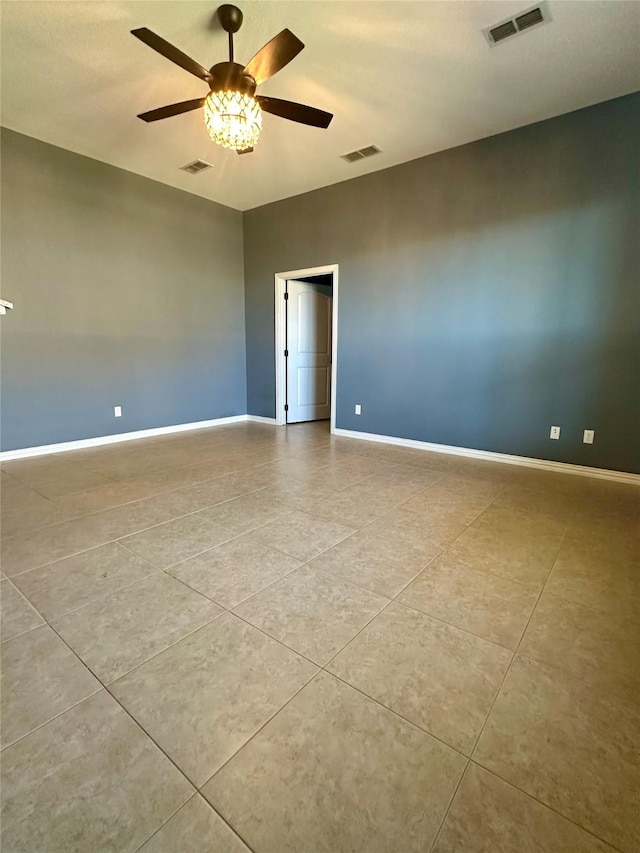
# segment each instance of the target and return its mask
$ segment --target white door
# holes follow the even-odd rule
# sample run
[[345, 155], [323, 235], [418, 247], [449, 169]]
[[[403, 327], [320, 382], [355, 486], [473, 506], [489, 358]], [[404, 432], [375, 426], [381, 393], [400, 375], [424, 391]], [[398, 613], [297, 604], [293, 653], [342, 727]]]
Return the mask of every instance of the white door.
[[288, 408], [286, 421], [290, 423], [330, 418], [331, 370], [332, 290], [330, 286], [309, 283], [290, 279], [287, 283], [287, 400]]

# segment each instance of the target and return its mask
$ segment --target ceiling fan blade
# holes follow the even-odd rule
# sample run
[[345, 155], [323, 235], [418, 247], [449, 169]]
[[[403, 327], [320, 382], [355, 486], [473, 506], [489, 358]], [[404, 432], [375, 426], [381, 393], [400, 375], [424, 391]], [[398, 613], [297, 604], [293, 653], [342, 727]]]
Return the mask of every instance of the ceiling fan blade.
[[311, 126], [323, 128], [327, 128], [333, 118], [333, 114], [309, 106], [285, 100], [264, 96], [257, 96], [256, 99], [264, 111], [283, 118]]
[[242, 154], [251, 153], [254, 151], [253, 147], [248, 148], [243, 150], [237, 150], [237, 154], [242, 155]]
[[305, 46], [289, 29], [284, 29], [261, 48], [245, 67], [245, 72], [252, 76], [259, 85], [274, 75], [296, 57]]
[[151, 122], [188, 112], [203, 106], [205, 98], [198, 98], [158, 108], [138, 115], [139, 118], [146, 122]]
[[162, 38], [151, 31], [147, 28], [143, 27], [130, 31], [134, 36], [169, 60], [176, 64], [197, 77], [208, 82], [211, 78], [210, 72], [194, 60]]

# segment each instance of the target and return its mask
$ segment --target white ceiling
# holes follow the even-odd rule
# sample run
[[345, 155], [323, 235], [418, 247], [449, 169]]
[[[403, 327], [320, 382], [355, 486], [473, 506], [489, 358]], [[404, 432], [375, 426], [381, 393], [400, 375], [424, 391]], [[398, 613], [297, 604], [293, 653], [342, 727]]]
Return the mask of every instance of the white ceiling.
[[[236, 60], [246, 62], [270, 38], [286, 26], [305, 42], [306, 49], [286, 68], [260, 88], [260, 93], [303, 102], [335, 113], [329, 130], [312, 129], [265, 114], [262, 136], [253, 154], [242, 156], [215, 146], [208, 138], [200, 110], [148, 125], [136, 118], [138, 112], [206, 94], [207, 86], [129, 35], [131, 28], [147, 26], [207, 67], [227, 58], [227, 38], [214, 17], [218, 3], [194, 0], [131, 2], [2, 0], [2, 124], [14, 130], [241, 210], [321, 187], [638, 90], [640, 86], [639, 43], [640, 3], [610, 0], [548, 0], [553, 21], [491, 48], [479, 31], [531, 6], [533, 0], [480, 0], [343, 2], [339, 0], [253, 0], [239, 3], [246, 20], [236, 39]], [[377, 144], [384, 153], [348, 166], [338, 156], [370, 144]], [[214, 168], [193, 177], [177, 168], [198, 157], [212, 163]]]

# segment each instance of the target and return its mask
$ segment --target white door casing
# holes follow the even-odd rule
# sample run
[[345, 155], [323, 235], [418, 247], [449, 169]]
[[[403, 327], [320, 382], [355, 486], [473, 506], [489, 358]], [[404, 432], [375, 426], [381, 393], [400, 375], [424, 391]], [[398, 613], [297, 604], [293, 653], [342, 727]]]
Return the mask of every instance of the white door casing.
[[287, 285], [287, 392], [288, 413], [286, 419], [288, 423], [325, 419], [329, 419], [331, 412], [332, 322], [332, 287], [289, 279]]
[[333, 283], [332, 306], [332, 349], [331, 408], [330, 431], [336, 433], [336, 395], [338, 376], [339, 265], [334, 263], [322, 266], [299, 269], [276, 273], [274, 277], [274, 325], [275, 347], [274, 355], [275, 379], [275, 421], [278, 426], [286, 425], [286, 411], [285, 413], [287, 379], [286, 372], [287, 359], [284, 354], [286, 347], [286, 302], [284, 298], [288, 281], [303, 279], [312, 276], [331, 274]]

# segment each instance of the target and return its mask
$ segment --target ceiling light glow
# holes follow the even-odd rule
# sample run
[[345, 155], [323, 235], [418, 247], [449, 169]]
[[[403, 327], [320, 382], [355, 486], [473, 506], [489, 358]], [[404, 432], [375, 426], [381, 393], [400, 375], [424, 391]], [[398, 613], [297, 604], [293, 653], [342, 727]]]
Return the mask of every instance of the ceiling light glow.
[[204, 119], [209, 134], [213, 141], [223, 147], [241, 151], [254, 147], [260, 136], [262, 125], [262, 114], [260, 106], [252, 96], [232, 90], [211, 91], [206, 98], [204, 106]]

